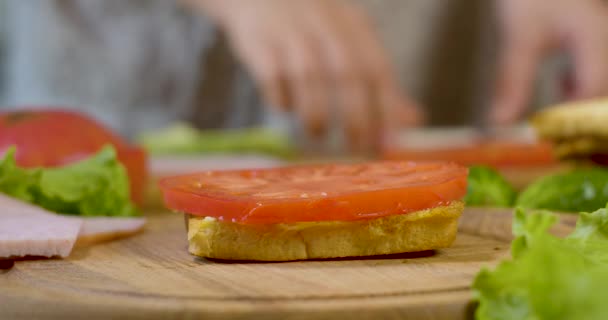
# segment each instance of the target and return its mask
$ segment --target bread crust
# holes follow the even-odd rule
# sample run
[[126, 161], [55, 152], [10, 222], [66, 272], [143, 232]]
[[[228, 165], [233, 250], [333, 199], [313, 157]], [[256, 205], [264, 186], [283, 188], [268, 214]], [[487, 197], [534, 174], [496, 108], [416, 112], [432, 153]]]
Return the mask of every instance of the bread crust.
[[189, 251], [193, 255], [210, 258], [230, 260], [282, 261], [381, 255], [423, 251], [448, 247], [453, 243], [457, 232], [458, 220], [464, 208], [463, 201], [456, 201], [447, 205], [406, 214], [394, 215], [366, 220], [307, 222], [284, 224], [270, 224], [262, 225], [225, 222], [210, 217], [187, 216]]

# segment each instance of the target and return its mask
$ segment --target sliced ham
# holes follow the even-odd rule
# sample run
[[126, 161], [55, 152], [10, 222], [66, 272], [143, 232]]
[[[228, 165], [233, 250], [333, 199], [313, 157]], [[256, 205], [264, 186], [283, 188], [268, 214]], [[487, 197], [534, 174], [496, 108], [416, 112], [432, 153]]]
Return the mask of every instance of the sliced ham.
[[144, 218], [133, 218], [111, 217], [88, 217], [83, 219], [83, 224], [79, 234], [77, 244], [78, 246], [95, 244], [101, 242], [108, 241], [132, 235], [141, 231], [145, 225], [146, 219]]
[[68, 257], [76, 241], [83, 223], [81, 219], [70, 217], [61, 216], [38, 207], [12, 198], [5, 195], [0, 194], [0, 258], [9, 258], [30, 256], [51, 257]]
[[18, 258], [30, 256], [37, 257], [68, 257], [76, 243], [80, 245], [87, 245], [115, 239], [131, 235], [142, 230], [145, 223], [145, 218], [97, 217], [88, 217], [84, 218], [60, 215], [4, 195], [0, 193], [0, 259]]

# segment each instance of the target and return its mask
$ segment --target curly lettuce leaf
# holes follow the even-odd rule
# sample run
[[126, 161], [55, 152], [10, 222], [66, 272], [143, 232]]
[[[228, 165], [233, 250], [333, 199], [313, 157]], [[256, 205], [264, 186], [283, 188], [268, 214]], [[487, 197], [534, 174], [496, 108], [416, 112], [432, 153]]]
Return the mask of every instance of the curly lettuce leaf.
[[603, 293], [608, 285], [608, 210], [601, 209], [591, 213], [582, 213], [574, 231], [567, 238], [559, 238], [549, 234], [549, 229], [557, 220], [556, 216], [547, 212], [527, 214], [520, 210], [515, 213], [513, 228], [516, 238], [512, 245], [513, 260], [503, 262], [494, 270], [483, 269], [477, 276], [473, 285], [475, 296], [480, 301], [475, 317], [482, 320], [507, 319], [605, 319], [608, 309]]
[[115, 150], [109, 145], [90, 158], [66, 166], [55, 168], [22, 168], [16, 165], [15, 158], [15, 149], [10, 149], [0, 161], [0, 192], [59, 213], [88, 216], [130, 216], [137, 215], [137, 211], [130, 199], [129, 192], [129, 181], [125, 168], [117, 159]]
[[495, 170], [491, 168], [483, 166], [471, 166], [469, 169], [467, 194], [464, 200], [467, 205], [472, 206], [483, 206], [506, 207], [510, 207], [512, 206], [516, 196], [516, 192], [512, 186]]
[[15, 149], [11, 148], [6, 153], [3, 159], [0, 160], [0, 191], [10, 196], [29, 202], [34, 202], [34, 192], [37, 182], [40, 178], [40, 170], [31, 170], [23, 169], [17, 166], [15, 158]]

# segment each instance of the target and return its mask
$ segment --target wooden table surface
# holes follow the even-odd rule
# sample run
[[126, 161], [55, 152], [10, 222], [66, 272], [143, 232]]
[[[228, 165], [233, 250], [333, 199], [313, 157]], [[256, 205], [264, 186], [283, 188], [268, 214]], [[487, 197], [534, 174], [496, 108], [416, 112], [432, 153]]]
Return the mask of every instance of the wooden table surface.
[[[0, 271], [0, 319], [19, 319], [188, 319], [193, 318], [216, 319], [242, 319], [247, 318], [278, 319], [466, 319], [472, 316], [470, 284], [481, 267], [494, 265], [501, 259], [508, 256], [511, 214], [509, 210], [467, 209], [462, 217], [459, 234], [453, 247], [435, 252], [346, 260], [289, 262], [285, 263], [227, 263], [196, 258], [187, 253], [183, 217], [166, 212], [151, 214], [145, 232], [130, 238], [92, 247], [78, 249], [67, 259], [17, 261], [12, 269]], [[572, 227], [572, 221], [565, 221], [558, 227], [564, 232]]]

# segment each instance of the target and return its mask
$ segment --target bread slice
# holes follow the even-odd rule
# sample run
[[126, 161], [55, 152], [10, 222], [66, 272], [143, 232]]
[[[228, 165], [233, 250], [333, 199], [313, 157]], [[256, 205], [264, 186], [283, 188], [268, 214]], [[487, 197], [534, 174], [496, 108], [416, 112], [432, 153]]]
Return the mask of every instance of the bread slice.
[[584, 158], [594, 154], [608, 154], [608, 138], [601, 139], [593, 137], [579, 137], [561, 141], [554, 143], [554, 154], [560, 159], [571, 159]]
[[394, 215], [372, 219], [352, 221], [331, 221], [260, 225], [225, 222], [209, 217], [187, 216], [189, 252], [198, 256], [218, 259], [233, 260], [281, 261], [380, 255], [422, 251], [447, 247], [451, 245], [456, 236], [458, 220], [464, 208], [463, 202], [457, 201], [447, 205], [406, 214]]
[[607, 98], [592, 100], [561, 104], [544, 110], [536, 114], [532, 119], [532, 123], [540, 137], [554, 141], [576, 137], [592, 137], [608, 139], [608, 127], [606, 124], [608, 120], [608, 100]]

